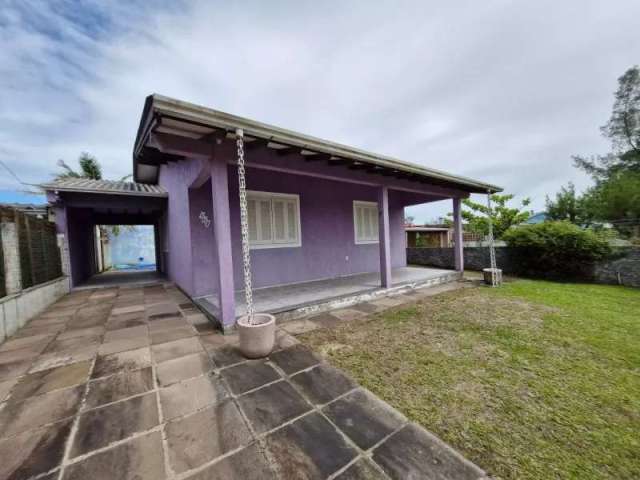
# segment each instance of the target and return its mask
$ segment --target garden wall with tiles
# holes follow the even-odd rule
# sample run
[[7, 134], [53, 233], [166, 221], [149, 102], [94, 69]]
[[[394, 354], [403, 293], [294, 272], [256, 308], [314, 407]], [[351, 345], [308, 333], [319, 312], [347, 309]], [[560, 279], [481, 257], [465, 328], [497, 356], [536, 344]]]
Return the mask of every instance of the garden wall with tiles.
[[[579, 272], [575, 279], [603, 284], [618, 284], [636, 287], [640, 287], [640, 247], [624, 247], [622, 248], [615, 248], [612, 256], [604, 261], [578, 265], [571, 265], [571, 270]], [[454, 268], [454, 253], [452, 248], [407, 248], [407, 263], [442, 268]], [[497, 266], [506, 274], [534, 277], [557, 278], [563, 277], [562, 272], [547, 272], [543, 273], [523, 270], [518, 259], [519, 252], [515, 249], [510, 247], [498, 247], [495, 249]], [[464, 265], [467, 270], [481, 270], [489, 266], [489, 249], [485, 247], [464, 247]]]

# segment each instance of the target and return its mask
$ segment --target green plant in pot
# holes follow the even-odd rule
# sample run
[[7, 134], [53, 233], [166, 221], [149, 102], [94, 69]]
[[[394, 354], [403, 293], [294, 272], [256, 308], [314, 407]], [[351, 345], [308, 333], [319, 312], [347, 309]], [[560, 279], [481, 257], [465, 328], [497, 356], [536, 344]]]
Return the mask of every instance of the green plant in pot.
[[240, 317], [236, 324], [239, 334], [241, 352], [248, 358], [259, 358], [267, 356], [273, 349], [275, 342], [276, 325], [274, 316], [266, 313], [255, 313], [252, 299], [251, 270], [246, 189], [243, 130], [236, 129], [236, 143], [237, 147], [240, 209], [243, 264], [246, 310], [246, 314]]

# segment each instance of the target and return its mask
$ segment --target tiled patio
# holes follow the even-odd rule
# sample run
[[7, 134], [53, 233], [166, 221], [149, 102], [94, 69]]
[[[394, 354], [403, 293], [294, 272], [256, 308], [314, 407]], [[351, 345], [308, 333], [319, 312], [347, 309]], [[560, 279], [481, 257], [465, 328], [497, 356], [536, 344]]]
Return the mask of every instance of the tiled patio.
[[83, 290], [65, 296], [0, 347], [0, 479], [128, 480], [289, 479], [479, 479], [484, 473], [423, 429], [416, 426], [302, 345], [291, 334], [360, 319], [367, 314], [416, 297], [385, 299], [286, 324], [278, 333], [278, 348], [267, 360], [247, 361], [235, 350], [236, 338], [217, 334], [199, 311], [177, 289], [167, 284], [144, 287]]

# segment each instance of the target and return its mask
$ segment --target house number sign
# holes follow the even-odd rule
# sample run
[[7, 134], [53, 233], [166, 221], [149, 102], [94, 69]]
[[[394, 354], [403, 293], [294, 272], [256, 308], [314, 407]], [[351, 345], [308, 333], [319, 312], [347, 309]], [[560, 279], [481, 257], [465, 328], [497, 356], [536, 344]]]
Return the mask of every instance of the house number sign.
[[209, 228], [211, 223], [211, 222], [205, 211], [201, 211], [199, 215], [199, 218], [201, 222], [205, 228]]

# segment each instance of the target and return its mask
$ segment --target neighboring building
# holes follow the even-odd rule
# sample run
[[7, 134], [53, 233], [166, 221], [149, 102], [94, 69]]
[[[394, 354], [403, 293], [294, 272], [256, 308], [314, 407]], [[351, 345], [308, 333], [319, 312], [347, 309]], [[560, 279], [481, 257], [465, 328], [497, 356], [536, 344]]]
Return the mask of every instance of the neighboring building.
[[545, 212], [536, 212], [538, 213], [534, 213], [522, 224], [537, 224], [545, 222], [548, 218], [548, 214]]
[[405, 226], [407, 247], [437, 247], [441, 248], [450, 247], [452, 244], [453, 232], [453, 228], [446, 225], [427, 225], [421, 226], [413, 225]]
[[[92, 238], [95, 224], [141, 224], [154, 225], [158, 269], [192, 298], [209, 298], [217, 319], [226, 327], [234, 325], [243, 282], [238, 191], [236, 129], [244, 129], [253, 284], [264, 297], [265, 288], [371, 272], [380, 279], [365, 288], [389, 288], [393, 285], [392, 270], [406, 267], [406, 243], [404, 229], [404, 207], [451, 198], [454, 214], [455, 236], [462, 236], [460, 202], [472, 193], [497, 192], [499, 187], [353, 148], [155, 94], [146, 100], [133, 151], [133, 170], [135, 183], [94, 181], [72, 179], [43, 185], [54, 208], [59, 232], [65, 235], [71, 255], [73, 285], [79, 285], [96, 271]], [[455, 250], [457, 270], [463, 270], [462, 241]]]
[[12, 208], [26, 214], [34, 216], [37, 218], [52, 220], [49, 217], [49, 204], [39, 204], [5, 203], [0, 203], [0, 205], [5, 207]]

